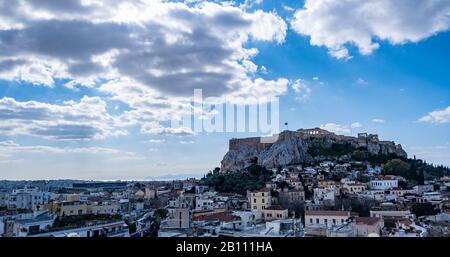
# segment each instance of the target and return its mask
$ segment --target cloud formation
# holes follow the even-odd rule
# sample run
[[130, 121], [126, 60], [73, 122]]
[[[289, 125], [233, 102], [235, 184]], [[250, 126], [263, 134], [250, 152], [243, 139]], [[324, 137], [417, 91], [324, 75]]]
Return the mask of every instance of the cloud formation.
[[410, 42], [417, 42], [432, 36], [436, 33], [449, 30], [450, 26], [450, 2], [446, 0], [433, 0], [429, 1], [415, 0], [368, 0], [364, 1], [354, 0], [337, 1], [333, 0], [306, 0], [304, 7], [296, 11], [290, 25], [297, 33], [310, 37], [310, 44], [314, 46], [322, 46], [327, 48], [331, 56], [340, 59], [348, 59], [352, 57], [347, 46], [351, 45], [356, 46], [361, 54], [366, 55], [370, 54], [379, 47], [379, 41], [386, 41], [394, 45], [404, 44]]
[[[202, 88], [205, 95], [219, 96], [225, 93], [238, 90], [242, 87], [240, 81], [255, 82], [249, 73], [255, 72], [246, 64], [251, 63], [250, 58], [257, 54], [257, 49], [247, 49], [243, 45], [250, 40], [283, 43], [288, 25], [275, 13], [270, 13], [259, 10], [250, 13], [237, 7], [204, 2], [189, 6], [185, 4], [154, 0], [150, 1], [110, 1], [106, 0], [80, 1], [22, 1], [12, 13], [3, 12], [0, 16], [16, 20], [20, 25], [0, 30], [0, 56], [5, 59], [0, 62], [1, 78], [31, 80], [31, 82], [53, 86], [53, 80], [32, 80], [23, 73], [29, 73], [30, 66], [46, 67], [53, 78], [57, 77], [79, 81], [97, 81], [101, 79], [128, 78], [134, 82], [172, 96], [191, 95], [194, 88]], [[6, 23], [1, 27], [9, 27]]]
[[384, 119], [375, 118], [371, 120], [373, 121], [372, 122], [381, 124], [386, 122], [385, 121]]
[[[204, 97], [208, 97], [217, 102], [224, 100], [248, 103], [247, 98], [278, 96], [287, 92], [288, 80], [283, 78], [268, 80], [261, 78], [258, 73], [266, 70], [253, 62], [252, 58], [258, 54], [258, 49], [245, 47], [246, 43], [253, 41], [271, 42], [277, 44], [283, 44], [288, 26], [275, 12], [251, 11], [229, 3], [216, 3], [204, 1], [175, 2], [155, 0], [126, 1], [98, 0], [83, 1], [79, 0], [55, 1], [18, 0], [10, 4], [1, 3], [0, 20], [0, 79], [25, 81], [33, 84], [54, 87], [57, 79], [67, 80], [66, 87], [72, 89], [79, 87], [96, 87], [111, 98], [125, 103], [130, 108], [118, 118], [122, 125], [141, 125], [141, 133], [185, 134], [190, 132], [172, 129], [162, 126], [162, 122], [172, 119], [181, 106], [188, 104], [194, 89], [202, 88]], [[100, 131], [89, 123], [59, 124], [55, 127], [36, 126], [25, 133], [53, 138], [61, 138], [65, 132], [68, 138], [82, 138], [103, 137], [108, 129]], [[251, 1], [258, 4], [263, 1]]]
[[424, 116], [419, 119], [420, 122], [442, 123], [450, 123], [450, 106], [447, 107], [447, 108], [440, 110], [433, 111]]
[[353, 122], [352, 124], [348, 125], [342, 125], [334, 123], [327, 123], [320, 126], [320, 128], [334, 133], [340, 135], [348, 135], [352, 134], [352, 129], [357, 129], [362, 127], [363, 125], [359, 122]]
[[298, 79], [291, 84], [292, 88], [296, 94], [296, 100], [303, 101], [304, 101], [308, 100], [312, 92], [312, 89], [311, 89], [306, 81], [302, 79]]
[[8, 141], [0, 141], [0, 156], [7, 157], [11, 156], [15, 154], [27, 153], [40, 154], [92, 154], [111, 155], [132, 156], [136, 156], [136, 153], [132, 152], [123, 152], [119, 150], [111, 148], [97, 147], [61, 147], [40, 145], [24, 146], [10, 140]]
[[0, 133], [8, 136], [24, 135], [40, 137], [49, 139], [68, 140], [79, 140], [102, 139], [109, 136], [120, 135], [125, 135], [127, 131], [117, 129], [118, 124], [116, 119], [107, 112], [106, 107], [106, 102], [98, 97], [91, 97], [85, 96], [79, 102], [71, 101], [67, 101], [60, 105], [43, 103], [34, 101], [20, 102], [12, 98], [6, 97], [0, 99]]

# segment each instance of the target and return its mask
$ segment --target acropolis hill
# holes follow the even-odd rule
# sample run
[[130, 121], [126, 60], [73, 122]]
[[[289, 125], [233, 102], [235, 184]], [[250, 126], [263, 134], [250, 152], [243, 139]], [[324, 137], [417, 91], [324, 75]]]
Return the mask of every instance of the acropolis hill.
[[[367, 151], [370, 155], [393, 155], [406, 158], [407, 154], [400, 145], [392, 141], [383, 141], [378, 139], [378, 135], [363, 133], [359, 133], [357, 137], [340, 135], [318, 128], [311, 129], [300, 129], [296, 131], [284, 131], [279, 134], [268, 137], [256, 137], [237, 139], [231, 139], [229, 143], [229, 150], [224, 157], [221, 163], [221, 171], [236, 171], [247, 167], [256, 161], [260, 165], [271, 168], [289, 165], [310, 163], [328, 158], [330, 156], [312, 156], [309, 150], [312, 148], [329, 149], [338, 144], [353, 149], [358, 149]], [[347, 156], [339, 156], [344, 159]]]

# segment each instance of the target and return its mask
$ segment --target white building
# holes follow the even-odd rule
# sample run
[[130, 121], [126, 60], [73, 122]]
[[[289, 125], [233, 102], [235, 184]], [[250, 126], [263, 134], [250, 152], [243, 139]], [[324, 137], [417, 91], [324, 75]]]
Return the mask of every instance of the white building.
[[413, 187], [414, 191], [418, 194], [422, 194], [426, 192], [430, 192], [434, 191], [434, 186], [430, 184], [426, 185], [417, 185]]
[[335, 190], [334, 190], [331, 188], [315, 188], [313, 189], [314, 197], [314, 202], [316, 203], [320, 203], [324, 201], [329, 202], [331, 203], [335, 201]]
[[256, 211], [235, 211], [231, 213], [235, 216], [239, 216], [244, 226], [249, 227], [251, 227], [262, 221], [263, 217], [262, 216], [262, 212]]
[[305, 226], [318, 225], [326, 225], [324, 226], [333, 225], [342, 225], [346, 224], [349, 218], [359, 216], [357, 215], [359, 214], [348, 211], [305, 211]]
[[395, 188], [398, 188], [398, 179], [394, 176], [380, 176], [375, 179], [371, 180], [369, 183], [369, 188], [373, 190], [387, 190]]
[[365, 198], [373, 199], [379, 201], [384, 201], [385, 199], [385, 191], [383, 190], [367, 190], [369, 191], [364, 191], [358, 194], [360, 197]]
[[27, 189], [22, 189], [20, 190], [15, 190], [10, 194], [8, 198], [7, 203], [8, 208], [15, 209], [32, 209], [37, 206], [49, 203], [51, 200], [55, 199], [56, 195], [50, 192], [44, 192], [35, 190]]
[[214, 202], [212, 199], [204, 198], [201, 196], [197, 196], [195, 201], [196, 201], [195, 205], [195, 209], [196, 211], [200, 211], [213, 210], [214, 206]]
[[442, 195], [438, 192], [424, 192], [422, 196], [427, 202], [438, 202], [442, 201]]

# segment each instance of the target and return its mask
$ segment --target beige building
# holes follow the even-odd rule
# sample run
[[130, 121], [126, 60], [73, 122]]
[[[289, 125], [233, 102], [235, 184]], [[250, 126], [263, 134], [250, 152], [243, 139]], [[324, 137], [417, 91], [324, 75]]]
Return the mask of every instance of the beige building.
[[189, 228], [191, 224], [191, 215], [188, 207], [183, 205], [182, 205], [179, 207], [169, 207], [167, 208], [168, 212], [166, 221], [160, 226], [163, 228]]
[[372, 217], [356, 217], [355, 220], [355, 232], [356, 236], [362, 237], [366, 237], [370, 234], [374, 234], [381, 235], [381, 230], [382, 230], [384, 226], [384, 222], [382, 218]]
[[140, 189], [136, 191], [132, 194], [132, 198], [135, 199], [152, 199], [156, 198], [156, 190], [151, 188], [145, 187], [144, 189]]
[[270, 189], [266, 188], [262, 188], [264, 189], [257, 190], [250, 193], [250, 197], [251, 210], [254, 211], [262, 211], [267, 208], [271, 206], [272, 198]]
[[76, 201], [68, 202], [65, 201], [61, 202], [54, 202], [52, 208], [53, 206], [53, 212], [59, 217], [67, 216], [84, 215], [88, 213], [88, 208], [87, 204], [82, 202]]
[[76, 201], [70, 201], [72, 202], [64, 201], [61, 202], [57, 201], [48, 204], [39, 206], [41, 210], [42, 209], [47, 209], [50, 213], [54, 213], [59, 217], [80, 215], [93, 214], [107, 214], [112, 215], [116, 214], [120, 212], [120, 204], [117, 202], [109, 202], [99, 203], [95, 202], [91, 203]]
[[305, 201], [305, 192], [302, 190], [294, 189], [288, 190], [286, 189], [280, 192], [278, 197], [280, 204], [285, 205], [289, 205], [299, 203]]
[[359, 214], [348, 211], [305, 211], [305, 226], [316, 225], [341, 225], [345, 223], [349, 218], [359, 216], [357, 215]]
[[288, 209], [283, 207], [279, 205], [273, 205], [263, 210], [263, 217], [265, 221], [277, 220], [282, 219], [287, 219], [288, 217]]
[[343, 184], [343, 189], [345, 189], [350, 193], [359, 193], [365, 191], [367, 187], [366, 184], [358, 183], [354, 183], [350, 184]]
[[87, 208], [87, 213], [90, 214], [107, 214], [112, 215], [116, 214], [120, 212], [120, 204], [115, 202], [110, 202], [106, 203], [97, 203], [89, 204]]
[[337, 182], [335, 182], [331, 180], [321, 180], [319, 181], [318, 182], [318, 187], [323, 188], [334, 188], [336, 183]]
[[155, 199], [156, 197], [156, 193], [157, 195], [156, 189], [154, 189], [146, 187], [144, 191], [145, 195], [144, 193], [144, 198], [147, 199]]
[[71, 202], [76, 201], [80, 201], [80, 194], [64, 194], [63, 196], [62, 194], [63, 200], [64, 201]]

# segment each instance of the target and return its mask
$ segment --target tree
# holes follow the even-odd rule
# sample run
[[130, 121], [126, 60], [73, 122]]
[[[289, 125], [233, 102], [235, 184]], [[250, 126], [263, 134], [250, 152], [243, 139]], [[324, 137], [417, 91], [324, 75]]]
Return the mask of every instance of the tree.
[[217, 167], [213, 170], [213, 174], [219, 174], [220, 170], [220, 169], [221, 168]]
[[400, 173], [406, 173], [410, 170], [411, 166], [406, 162], [405, 162], [400, 159], [394, 159], [387, 162], [387, 163], [382, 165], [382, 173], [386, 174], [390, 174], [392, 175]]
[[159, 208], [161, 209], [157, 209], [154, 213], [154, 216], [157, 217], [161, 220], [163, 220], [167, 218], [168, 210], [166, 209]]
[[411, 177], [411, 174], [409, 174], [411, 167], [411, 165], [406, 162], [401, 160], [402, 159], [393, 159], [391, 160], [390, 160], [386, 163], [382, 165], [382, 174], [387, 175], [396, 175], [401, 176], [406, 178]]
[[439, 213], [439, 209], [434, 208], [434, 206], [430, 203], [415, 203], [411, 208], [411, 212], [415, 214], [417, 218], [418, 217], [423, 216], [435, 215]]
[[264, 167], [254, 164], [243, 170], [237, 172], [233, 172], [220, 174], [214, 174], [202, 179], [202, 184], [212, 187], [219, 192], [228, 193], [237, 193], [245, 196], [247, 190], [252, 191], [264, 187], [266, 182], [270, 181], [273, 173]]
[[363, 161], [367, 160], [368, 156], [367, 152], [362, 150], [355, 150], [352, 154], [352, 158], [357, 161]]

